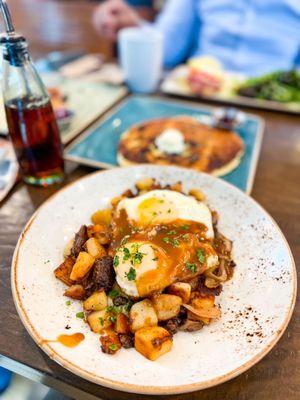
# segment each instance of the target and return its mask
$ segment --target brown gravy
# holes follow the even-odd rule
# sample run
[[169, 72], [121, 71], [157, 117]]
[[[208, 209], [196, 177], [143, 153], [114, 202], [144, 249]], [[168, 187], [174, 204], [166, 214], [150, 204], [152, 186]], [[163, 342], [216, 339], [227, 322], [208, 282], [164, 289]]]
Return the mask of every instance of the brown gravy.
[[43, 340], [42, 343], [58, 342], [67, 347], [73, 348], [80, 344], [84, 339], [85, 338], [84, 334], [80, 333], [76, 333], [72, 334], [62, 334], [58, 336], [56, 340]]

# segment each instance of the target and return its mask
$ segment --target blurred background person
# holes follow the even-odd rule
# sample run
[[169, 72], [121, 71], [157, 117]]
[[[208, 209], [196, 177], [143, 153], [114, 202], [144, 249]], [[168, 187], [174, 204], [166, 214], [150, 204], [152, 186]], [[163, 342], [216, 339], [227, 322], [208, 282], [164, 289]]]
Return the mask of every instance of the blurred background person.
[[[164, 65], [170, 68], [184, 62], [191, 57], [207, 55], [217, 58], [227, 70], [244, 73], [250, 76], [262, 74], [276, 70], [300, 67], [300, 0], [256, 0], [252, 1], [246, 0], [167, 0], [163, 9], [153, 22], [154, 26], [163, 33], [164, 41]], [[123, 0], [107, 0], [96, 8], [93, 18], [93, 23], [99, 34], [115, 42], [119, 30], [125, 27], [141, 25], [147, 23], [136, 10], [136, 9]], [[146, 6], [152, 6], [151, 2], [147, 2]]]

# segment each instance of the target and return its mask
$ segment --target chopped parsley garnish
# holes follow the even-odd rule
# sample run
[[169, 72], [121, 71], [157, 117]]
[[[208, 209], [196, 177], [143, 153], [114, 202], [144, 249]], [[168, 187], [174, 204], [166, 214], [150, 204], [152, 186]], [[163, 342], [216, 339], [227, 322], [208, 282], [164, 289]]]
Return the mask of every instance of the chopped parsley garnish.
[[131, 308], [133, 304], [134, 303], [130, 300], [125, 304], [124, 309], [127, 311], [129, 311]]
[[123, 249], [123, 261], [130, 260], [131, 264], [133, 265], [137, 264], [141, 264], [143, 256], [146, 254], [139, 251], [139, 245], [136, 243], [135, 243], [131, 245], [131, 249], [132, 251], [130, 252], [129, 248], [125, 247]]
[[178, 247], [179, 246], [179, 242], [178, 239], [174, 238], [172, 241], [173, 248], [174, 247]]
[[132, 245], [132, 249], [133, 249], [132, 253], [130, 254], [131, 258], [131, 264], [133, 265], [137, 264], [141, 264], [142, 259], [145, 254], [139, 251], [139, 245], [135, 243], [135, 244]]
[[196, 273], [197, 269], [197, 265], [194, 263], [186, 263], [186, 267], [193, 273]]
[[167, 213], [171, 213], [171, 209], [168, 209]]
[[175, 238], [171, 239], [168, 237], [163, 237], [162, 239], [165, 243], [170, 244], [174, 247], [178, 247], [179, 245], [179, 240]]
[[109, 296], [110, 298], [114, 298], [116, 297], [121, 294], [120, 293], [118, 290], [112, 290], [109, 292]]
[[116, 267], [119, 265], [119, 256], [117, 255], [115, 255], [113, 262], [113, 266]]
[[197, 249], [196, 254], [197, 252], [197, 257], [200, 263], [204, 263], [206, 259], [205, 255], [205, 251], [202, 249]]
[[117, 350], [117, 345], [113, 343], [108, 346], [110, 350], [115, 351]]
[[125, 273], [125, 278], [126, 276], [128, 280], [131, 281], [135, 280], [136, 278], [136, 271], [135, 269], [131, 267], [129, 271], [130, 272]]
[[121, 245], [125, 245], [128, 241], [129, 239], [130, 238], [126, 236], [122, 239], [121, 244]]
[[68, 300], [65, 302], [66, 306], [70, 306], [71, 305], [71, 301], [69, 300]]
[[114, 316], [109, 316], [109, 320], [113, 323], [117, 322], [116, 321], [116, 317]]
[[153, 261], [157, 261], [158, 259], [158, 257], [156, 257], [151, 260]]
[[76, 312], [76, 317], [82, 319], [84, 318], [84, 312], [78, 312], [77, 314]]
[[164, 203], [164, 201], [165, 200], [161, 199], [160, 198], [159, 203]]
[[101, 317], [99, 317], [99, 320], [102, 326], [104, 325], [104, 319]]
[[180, 227], [185, 230], [187, 230], [191, 227], [189, 225], [183, 224], [185, 225], [181, 225]]
[[123, 250], [123, 255], [124, 253], [123, 257], [123, 261], [125, 261], [129, 259], [130, 257], [130, 250], [128, 248], [124, 247]]
[[185, 241], [189, 239], [189, 234], [184, 234], [181, 236], [184, 241], [185, 239]]
[[167, 232], [167, 235], [172, 235], [176, 234], [176, 231], [174, 230], [169, 230], [171, 231]]
[[133, 265], [136, 264], [141, 264], [142, 259], [144, 254], [140, 252], [137, 252], [132, 255], [132, 259], [131, 260]]
[[106, 308], [107, 312], [112, 312], [116, 314], [121, 313], [122, 311], [123, 306], [118, 306], [113, 305], [109, 306]]
[[132, 232], [136, 233], [141, 231], [140, 230], [138, 227], [131, 226], [131, 228]]

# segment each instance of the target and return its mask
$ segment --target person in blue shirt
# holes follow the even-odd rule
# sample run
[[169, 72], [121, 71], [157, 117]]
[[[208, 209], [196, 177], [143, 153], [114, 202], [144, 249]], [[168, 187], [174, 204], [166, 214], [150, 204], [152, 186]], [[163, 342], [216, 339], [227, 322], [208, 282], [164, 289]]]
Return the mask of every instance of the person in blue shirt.
[[[190, 57], [207, 55], [217, 58], [227, 70], [240, 72], [252, 76], [264, 74], [276, 70], [284, 70], [300, 67], [300, 0], [167, 0], [162, 11], [152, 24], [164, 34], [164, 66], [171, 68], [186, 61]], [[145, 23], [136, 11], [123, 0], [108, 0], [95, 9], [94, 24], [100, 34], [116, 41], [118, 31], [124, 27], [135, 26]]]

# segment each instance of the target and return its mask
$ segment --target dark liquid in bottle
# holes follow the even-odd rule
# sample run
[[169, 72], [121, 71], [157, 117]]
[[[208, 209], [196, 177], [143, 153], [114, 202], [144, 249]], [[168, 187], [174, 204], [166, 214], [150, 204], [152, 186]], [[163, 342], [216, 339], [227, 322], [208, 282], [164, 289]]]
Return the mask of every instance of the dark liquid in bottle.
[[14, 99], [5, 104], [5, 109], [9, 131], [22, 172], [25, 178], [30, 177], [40, 179], [55, 175], [62, 175], [63, 166], [62, 151], [58, 127], [50, 101], [43, 101], [37, 98], [22, 98], [20, 99]]

